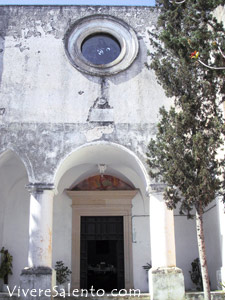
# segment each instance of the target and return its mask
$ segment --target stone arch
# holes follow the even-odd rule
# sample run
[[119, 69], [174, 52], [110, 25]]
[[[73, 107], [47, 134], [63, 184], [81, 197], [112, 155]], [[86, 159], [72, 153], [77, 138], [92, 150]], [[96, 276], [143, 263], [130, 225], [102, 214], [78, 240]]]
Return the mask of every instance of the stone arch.
[[[80, 288], [79, 272], [80, 268], [80, 257], [78, 248], [80, 244], [80, 221], [82, 217], [92, 214], [96, 216], [122, 216], [124, 221], [124, 226], [126, 234], [124, 238], [125, 259], [125, 287], [139, 286], [139, 274], [143, 271], [140, 268], [139, 273], [133, 274], [133, 269], [149, 260], [150, 247], [149, 244], [149, 234], [148, 230], [149, 226], [148, 214], [149, 198], [147, 192], [150, 184], [150, 180], [146, 168], [140, 158], [133, 152], [124, 146], [109, 142], [103, 141], [85, 144], [72, 151], [59, 161], [58, 166], [54, 174], [54, 184], [58, 190], [58, 193], [54, 200], [54, 207], [55, 215], [58, 221], [54, 223], [53, 236], [53, 262], [62, 259], [70, 266], [73, 272], [72, 277], [72, 283], [73, 287]], [[92, 176], [99, 175], [98, 164], [106, 164], [107, 167], [104, 175], [115, 177], [123, 181], [132, 186], [132, 190], [127, 190], [95, 191], [73, 191], [73, 186]], [[139, 243], [139, 238], [144, 234], [145, 246], [148, 250], [142, 258], [137, 259], [138, 255], [141, 251], [143, 244]], [[69, 245], [69, 250], [65, 253], [60, 252], [59, 239], [61, 243]], [[99, 203], [94, 203], [93, 196], [98, 198], [98, 201], [105, 203], [105, 197], [108, 199], [106, 204], [102, 205], [100, 210], [98, 209]], [[136, 215], [144, 215], [143, 219]], [[144, 226], [146, 229], [144, 233], [142, 229]], [[59, 225], [64, 223], [64, 227]]]
[[83, 180], [89, 176], [94, 175], [98, 172], [97, 165], [101, 163], [105, 164], [109, 166], [108, 171], [106, 171], [106, 174], [111, 175], [117, 175], [121, 179], [131, 183], [137, 188], [141, 190], [142, 195], [145, 196], [148, 191], [150, 183], [150, 179], [148, 174], [146, 168], [141, 160], [134, 152], [122, 145], [117, 144], [109, 142], [94, 142], [82, 145], [70, 153], [59, 162], [58, 166], [54, 175], [54, 183], [56, 187], [57, 187], [60, 180], [67, 171], [73, 167], [83, 164], [84, 165], [88, 162], [92, 164], [92, 168], [84, 169], [80, 177], [79, 176], [79, 181]]
[[9, 278], [9, 286], [11, 287], [19, 284], [19, 276], [24, 265], [27, 265], [28, 238], [29, 226], [29, 194], [25, 187], [29, 182], [28, 174], [26, 166], [23, 160], [18, 154], [17, 152], [11, 149], [6, 150], [1, 152], [0, 157], [0, 248], [5, 247], [13, 257], [13, 274]]
[[26, 154], [26, 153], [21, 154], [19, 150], [15, 149], [16, 148], [7, 147], [7, 148], [0, 151], [0, 162], [9, 156], [16, 156], [23, 164], [26, 170], [29, 181], [29, 182], [33, 182], [35, 181], [34, 178], [35, 178], [32, 165], [29, 158]]

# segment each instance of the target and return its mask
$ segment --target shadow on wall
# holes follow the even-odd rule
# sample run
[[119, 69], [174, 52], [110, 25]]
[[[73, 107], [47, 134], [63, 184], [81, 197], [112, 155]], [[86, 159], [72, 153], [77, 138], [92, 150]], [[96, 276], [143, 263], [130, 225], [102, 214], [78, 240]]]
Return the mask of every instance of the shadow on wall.
[[128, 81], [135, 77], [142, 72], [143, 68], [146, 68], [145, 64], [147, 60], [147, 48], [142, 38], [138, 37], [139, 43], [139, 51], [133, 63], [126, 70], [122, 71], [115, 75], [107, 76], [100, 76], [88, 75], [84, 73], [80, 73], [90, 81], [100, 84], [102, 83], [102, 79], [103, 77], [107, 79], [107, 81], [111, 81], [113, 84], [118, 85]]
[[115, 85], [118, 85], [125, 82], [130, 80], [135, 77], [142, 72], [143, 68], [146, 68], [145, 64], [147, 61], [147, 50], [148, 50], [145, 43], [142, 38], [138, 37], [139, 43], [139, 50], [138, 54], [136, 58], [130, 67], [126, 70], [114, 76], [112, 76], [108, 79]]
[[[3, 67], [3, 62], [4, 46], [4, 39], [1, 35], [0, 38], [0, 86], [1, 84], [2, 79]], [[0, 21], [1, 23], [1, 19]]]
[[[0, 12], [0, 85], [1, 85], [3, 69], [3, 59], [5, 44], [5, 39], [6, 31], [8, 27], [8, 17], [3, 7], [2, 9], [1, 7]], [[1, 110], [0, 112], [1, 114]]]
[[13, 274], [9, 276], [9, 284], [10, 288], [15, 285], [19, 285], [19, 276], [23, 268], [27, 266], [28, 248], [29, 216], [29, 199], [30, 197], [28, 192], [25, 188], [28, 182], [28, 176], [24, 165], [21, 159], [12, 151], [7, 151], [0, 156], [0, 248], [3, 246], [8, 249], [13, 258], [13, 268], [12, 270]]

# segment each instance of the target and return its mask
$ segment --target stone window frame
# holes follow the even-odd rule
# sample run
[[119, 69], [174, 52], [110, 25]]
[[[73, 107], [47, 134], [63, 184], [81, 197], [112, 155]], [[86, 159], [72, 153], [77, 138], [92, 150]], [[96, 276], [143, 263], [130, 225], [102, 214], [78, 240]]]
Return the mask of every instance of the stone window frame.
[[[71, 64], [77, 69], [82, 72], [92, 75], [102, 76], [106, 76], [116, 74], [128, 68], [132, 64], [136, 57], [138, 53], [139, 49], [139, 43], [135, 31], [127, 24], [123, 21], [119, 19], [112, 16], [106, 15], [92, 15], [79, 20], [73, 25], [72, 29], [67, 32], [64, 43], [65, 47], [65, 51], [68, 58]], [[103, 33], [108, 34], [112, 36], [119, 42], [121, 49], [119, 56], [113, 61], [107, 64], [100, 65], [94, 64], [87, 60], [83, 55], [81, 49], [83, 43], [85, 39], [89, 36], [94, 35], [99, 33]]]

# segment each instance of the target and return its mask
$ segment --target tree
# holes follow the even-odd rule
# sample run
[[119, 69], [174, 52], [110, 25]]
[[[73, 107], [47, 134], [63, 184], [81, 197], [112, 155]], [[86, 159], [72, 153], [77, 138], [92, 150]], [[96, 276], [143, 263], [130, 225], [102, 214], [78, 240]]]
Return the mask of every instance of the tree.
[[12, 264], [13, 258], [8, 251], [8, 250], [3, 247], [2, 248], [0, 251], [0, 253], [2, 256], [0, 263], [0, 278], [2, 278], [4, 282], [4, 284], [8, 284], [8, 276], [9, 274], [13, 274], [12, 271]]
[[[173, 209], [179, 205], [180, 213], [192, 217], [191, 210], [196, 209], [196, 223], [199, 254], [203, 280], [204, 298], [210, 299], [210, 292], [203, 227], [203, 216], [204, 208], [220, 193], [225, 198], [224, 187], [224, 175], [225, 159], [219, 155], [223, 148], [225, 131], [224, 122], [220, 108], [220, 103], [225, 100], [225, 60], [221, 52], [224, 53], [225, 48], [224, 29], [213, 17], [213, 11], [223, 1], [215, 0], [186, 0], [179, 4], [168, 0], [156, 0], [157, 5], [160, 11], [157, 31], [149, 33], [154, 52], [150, 53], [151, 63], [149, 67], [154, 70], [159, 83], [164, 89], [167, 96], [174, 98], [174, 105], [168, 112], [163, 106], [160, 110], [160, 118], [156, 139], [150, 141], [147, 154], [151, 177], [164, 182], [167, 186], [164, 193], [164, 197], [168, 208]], [[216, 68], [208, 68], [207, 66], [216, 66]], [[204, 64], [198, 62], [199, 57]]]
[[57, 284], [61, 285], [65, 283], [69, 280], [69, 277], [72, 272], [71, 271], [68, 267], [64, 265], [63, 261], [57, 261], [55, 265], [56, 277]]

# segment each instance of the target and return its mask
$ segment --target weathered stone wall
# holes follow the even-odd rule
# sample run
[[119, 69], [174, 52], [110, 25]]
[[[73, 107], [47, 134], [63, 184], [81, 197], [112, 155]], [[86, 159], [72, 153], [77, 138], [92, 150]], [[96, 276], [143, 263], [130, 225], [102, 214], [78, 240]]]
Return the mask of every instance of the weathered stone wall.
[[[1, 188], [2, 194], [0, 212], [0, 245], [6, 246], [11, 252], [14, 258], [14, 274], [10, 278], [10, 286], [18, 285], [21, 269], [27, 265], [29, 194], [24, 188], [24, 184], [30, 182], [54, 183], [55, 175], [64, 158], [78, 148], [91, 142], [103, 141], [121, 145], [133, 151], [145, 165], [146, 148], [150, 137], [154, 135], [158, 109], [164, 103], [169, 104], [161, 88], [157, 84], [153, 73], [148, 71], [144, 65], [147, 60], [148, 35], [147, 31], [156, 21], [156, 13], [149, 8], [121, 7], [45, 7], [19, 7], [0, 7], [0, 47], [0, 153], [4, 154], [2, 161], [0, 179], [1, 183], [6, 182]], [[136, 31], [139, 42], [139, 53], [133, 64], [124, 72], [105, 78], [82, 74], [71, 65], [65, 53], [64, 44], [64, 37], [75, 21], [85, 16], [100, 14], [112, 15], [125, 21]], [[77, 159], [76, 166], [71, 165], [71, 169], [57, 181], [58, 193], [54, 200], [53, 235], [53, 267], [57, 260], [63, 260], [71, 269], [71, 201], [64, 192], [74, 181], [87, 174], [87, 162], [89, 167], [98, 162], [96, 153], [92, 163], [88, 156], [93, 156], [93, 148], [80, 166], [82, 159]], [[139, 193], [133, 201], [133, 251], [134, 285], [143, 291], [147, 291], [147, 277], [142, 266], [150, 261], [148, 197]], [[136, 187], [142, 187], [141, 179], [125, 164], [127, 155], [116, 157], [116, 150], [107, 156], [107, 160], [115, 165], [113, 169], [134, 181]], [[111, 109], [112, 122], [94, 122], [92, 112], [98, 97], [105, 97]], [[24, 163], [28, 174], [28, 180], [24, 168], [12, 152], [5, 154], [6, 149], [12, 149]], [[15, 210], [9, 209], [17, 203], [21, 209]], [[14, 189], [13, 187], [17, 178], [22, 178]], [[13, 170], [7, 166], [15, 160]], [[99, 154], [100, 160], [104, 156]], [[8, 190], [12, 191], [9, 197]], [[20, 245], [18, 251], [16, 244]]]
[[[147, 60], [148, 37], [147, 30], [156, 23], [157, 13], [153, 9], [142, 7], [89, 7], [85, 6], [45, 7], [20, 6], [16, 7], [0, 7], [2, 45], [0, 65], [1, 71], [0, 93], [2, 113], [0, 117], [1, 135], [1, 152], [8, 148], [13, 148], [23, 160], [29, 173], [29, 181], [34, 182], [52, 182], [54, 173], [61, 160], [78, 146], [92, 141], [105, 140], [123, 145], [134, 151], [145, 162], [146, 147], [150, 138], [155, 132], [155, 123], [157, 119], [158, 108], [164, 104], [169, 106], [169, 101], [157, 83], [153, 73], [148, 71], [144, 65]], [[68, 60], [65, 53], [63, 40], [68, 29], [80, 18], [95, 14], [108, 14], [122, 19], [134, 28], [137, 34], [140, 46], [139, 54], [131, 67], [117, 75], [104, 78], [82, 74], [73, 67]], [[97, 97], [105, 96], [112, 110], [113, 120], [110, 124], [104, 124], [100, 122], [92, 122], [90, 114]]]
[[[151, 50], [148, 38], [148, 32], [156, 23], [157, 11], [151, 8], [141, 7], [132, 7], [46, 6], [20, 6], [8, 7], [0, 6], [0, 155], [0, 168], [0, 245], [8, 247], [14, 258], [14, 274], [10, 278], [10, 285], [18, 284], [20, 271], [26, 265], [28, 242], [28, 227], [29, 193], [23, 188], [26, 183], [54, 183], [57, 171], [66, 157], [82, 146], [94, 142], [105, 142], [111, 144], [124, 146], [135, 154], [146, 168], [146, 151], [149, 140], [155, 135], [159, 108], [164, 104], [167, 108], [172, 102], [166, 98], [162, 89], [157, 83], [153, 72], [146, 69], [145, 63], [148, 59], [146, 50]], [[145, 194], [146, 185], [137, 173], [134, 165], [129, 165], [128, 154], [119, 151], [114, 147], [110, 153], [106, 149], [99, 153], [91, 148], [76, 158], [76, 165], [72, 165], [57, 181], [58, 195], [54, 198], [53, 237], [53, 266], [56, 260], [63, 260], [70, 268], [71, 264], [71, 202], [64, 190], [83, 177], [98, 169], [94, 165], [105, 158], [111, 172], [130, 180], [140, 191], [133, 201], [132, 218], [134, 285], [143, 291], [147, 291], [147, 276], [142, 266], [150, 262], [149, 228], [149, 199]], [[81, 73], [72, 66], [66, 56], [64, 46], [64, 39], [67, 32], [79, 18], [101, 13], [122, 19], [136, 31], [139, 42], [139, 53], [133, 64], [126, 70], [116, 75], [105, 77], [92, 76]], [[197, 257], [197, 246], [193, 221], [177, 216], [175, 220], [176, 227], [177, 265], [182, 268], [185, 276], [186, 288], [190, 289], [192, 285], [189, 276], [192, 261]], [[105, 97], [110, 107], [110, 122], [94, 122], [93, 111], [98, 97]], [[210, 226], [206, 228], [216, 236], [216, 229]], [[217, 255], [214, 248], [209, 250], [213, 257]], [[14, 151], [4, 154], [7, 149]], [[213, 270], [218, 265], [214, 263]], [[25, 169], [19, 159], [23, 161]]]

